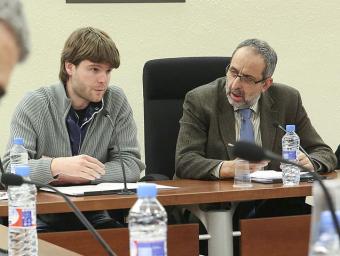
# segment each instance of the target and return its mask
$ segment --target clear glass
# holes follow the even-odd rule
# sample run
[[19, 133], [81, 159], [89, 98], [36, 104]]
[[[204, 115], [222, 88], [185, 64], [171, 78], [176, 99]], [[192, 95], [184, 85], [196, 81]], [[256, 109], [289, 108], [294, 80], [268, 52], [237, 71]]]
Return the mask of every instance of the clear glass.
[[245, 160], [240, 159], [236, 159], [235, 167], [234, 180], [234, 185], [232, 186], [236, 187], [247, 188], [252, 187], [250, 174], [251, 172], [249, 166], [249, 162]]

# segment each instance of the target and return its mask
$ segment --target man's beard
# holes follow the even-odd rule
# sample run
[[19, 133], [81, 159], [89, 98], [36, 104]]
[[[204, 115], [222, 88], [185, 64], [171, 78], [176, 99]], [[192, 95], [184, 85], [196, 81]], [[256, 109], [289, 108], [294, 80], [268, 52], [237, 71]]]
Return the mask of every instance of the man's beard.
[[254, 105], [259, 99], [261, 95], [261, 94], [248, 100], [244, 100], [244, 102], [236, 102], [231, 98], [230, 93], [231, 93], [229, 88], [226, 84], [225, 88], [226, 90], [226, 95], [229, 103], [234, 107], [239, 109], [248, 108]]

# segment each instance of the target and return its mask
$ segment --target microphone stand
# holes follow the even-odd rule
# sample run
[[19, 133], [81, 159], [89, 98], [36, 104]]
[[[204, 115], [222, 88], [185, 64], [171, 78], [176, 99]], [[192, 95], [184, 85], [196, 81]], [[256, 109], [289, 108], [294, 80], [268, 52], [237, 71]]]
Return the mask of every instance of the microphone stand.
[[115, 139], [117, 148], [118, 150], [118, 155], [122, 170], [123, 175], [123, 179], [124, 187], [121, 191], [116, 194], [120, 195], [130, 195], [135, 194], [135, 193], [127, 188], [126, 172], [124, 164], [122, 159], [120, 146], [118, 140], [117, 134], [115, 130], [115, 127], [113, 121], [110, 116], [109, 112], [105, 109], [104, 108], [103, 112], [106, 118], [107, 117], [110, 122], [111, 126], [112, 126]]

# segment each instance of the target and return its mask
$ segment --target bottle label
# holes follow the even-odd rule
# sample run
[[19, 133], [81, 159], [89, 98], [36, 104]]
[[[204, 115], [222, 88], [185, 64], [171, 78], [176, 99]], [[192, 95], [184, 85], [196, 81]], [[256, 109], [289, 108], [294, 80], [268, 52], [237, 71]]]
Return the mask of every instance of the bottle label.
[[294, 151], [283, 151], [282, 154], [283, 158], [287, 160], [296, 160], [297, 158], [297, 151], [293, 150]]
[[15, 164], [11, 164], [11, 173], [14, 174], [15, 174], [15, 169], [16, 165]]
[[20, 228], [36, 228], [36, 213], [34, 209], [30, 208], [23, 208], [9, 207], [9, 216], [8, 221], [9, 227]]
[[140, 241], [134, 240], [130, 242], [130, 255], [133, 256], [166, 256], [166, 244], [164, 240], [156, 241]]

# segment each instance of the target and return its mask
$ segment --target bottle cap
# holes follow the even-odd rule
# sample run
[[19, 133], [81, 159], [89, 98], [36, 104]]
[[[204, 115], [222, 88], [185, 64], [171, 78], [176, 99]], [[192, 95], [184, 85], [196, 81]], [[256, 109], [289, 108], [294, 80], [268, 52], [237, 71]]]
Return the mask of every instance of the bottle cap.
[[295, 132], [295, 125], [286, 125], [286, 131], [289, 132]]
[[17, 137], [19, 138], [14, 138], [13, 143], [19, 145], [23, 145], [24, 143], [24, 142], [23, 138]]
[[21, 175], [19, 176], [25, 177], [29, 176], [30, 172], [30, 170], [29, 166], [25, 165], [19, 165], [15, 166], [15, 174], [17, 175]]
[[142, 183], [138, 185], [137, 190], [137, 194], [139, 198], [144, 197], [156, 197], [157, 193], [157, 191], [156, 184], [150, 183]]

